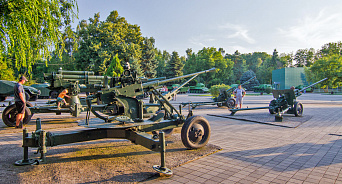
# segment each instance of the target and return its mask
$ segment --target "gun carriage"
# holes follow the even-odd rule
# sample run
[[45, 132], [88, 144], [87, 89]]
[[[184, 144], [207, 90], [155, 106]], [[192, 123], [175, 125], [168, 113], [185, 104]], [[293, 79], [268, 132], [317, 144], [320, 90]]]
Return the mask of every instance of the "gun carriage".
[[328, 79], [326, 78], [323, 79], [306, 87], [301, 90], [288, 89], [282, 90], [274, 90], [272, 91], [274, 99], [270, 102], [268, 107], [243, 108], [241, 109], [229, 109], [230, 112], [231, 110], [231, 115], [234, 115], [236, 112], [246, 110], [268, 109], [270, 114], [276, 114], [275, 117], [275, 121], [282, 121], [283, 117], [283, 114], [287, 113], [288, 114], [293, 114], [296, 116], [302, 116], [303, 112], [303, 105], [298, 100], [297, 102], [297, 97], [301, 96], [303, 91], [307, 89], [308, 88], [315, 86], [315, 85], [324, 81]]
[[[207, 105], [216, 105], [219, 107], [225, 106], [229, 108], [233, 108], [235, 106], [236, 102], [235, 98], [232, 96], [233, 92], [236, 88], [237, 87], [232, 87], [227, 90], [225, 89], [220, 89], [220, 93], [218, 97], [214, 98], [214, 102], [191, 102], [181, 103], [182, 104], [184, 108], [187, 104], [188, 105], [192, 107], [192, 109], [194, 109], [198, 106]], [[243, 86], [247, 84], [251, 81], [255, 79], [257, 77], [253, 77], [248, 80], [244, 82], [244, 83], [240, 85]]]
[[[208, 143], [210, 135], [210, 127], [209, 123], [204, 117], [198, 116], [192, 116], [190, 111], [187, 116], [182, 115], [182, 109], [180, 105], [178, 111], [169, 101], [179, 88], [163, 96], [158, 90], [161, 84], [185, 78], [191, 77], [183, 86], [188, 82], [200, 74], [216, 70], [212, 69], [187, 75], [159, 81], [154, 81], [143, 83], [125, 64], [125, 70], [122, 77], [113, 77], [110, 81], [110, 88], [105, 88], [86, 98], [87, 110], [87, 117], [80, 124], [90, 129], [79, 131], [60, 134], [47, 132], [41, 129], [40, 118], [36, 122], [36, 131], [30, 134], [24, 128], [23, 135], [24, 159], [16, 162], [15, 165], [30, 165], [45, 162], [46, 147], [78, 142], [108, 138], [128, 139], [133, 143], [141, 145], [147, 148], [161, 153], [161, 165], [153, 166], [156, 171], [169, 175], [173, 172], [165, 166], [165, 134], [162, 130], [171, 130], [174, 128], [181, 127], [181, 138], [183, 145], [189, 149], [195, 149], [203, 147]], [[40, 159], [28, 159], [28, 147], [37, 147], [40, 154]], [[141, 95], [146, 92], [151, 92], [150, 103], [145, 103], [141, 100], [137, 100], [136, 96]], [[88, 119], [91, 111], [98, 118]], [[91, 102], [96, 99], [101, 99], [99, 105]], [[149, 112], [149, 116], [144, 116], [144, 112]]]

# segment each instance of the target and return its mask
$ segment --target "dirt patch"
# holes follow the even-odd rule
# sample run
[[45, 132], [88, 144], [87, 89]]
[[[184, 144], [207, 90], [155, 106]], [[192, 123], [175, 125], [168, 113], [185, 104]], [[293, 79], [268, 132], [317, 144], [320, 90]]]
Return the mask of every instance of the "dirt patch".
[[[91, 141], [48, 148], [47, 157], [47, 163], [39, 165], [29, 166], [14, 166], [13, 163], [17, 160], [22, 159], [23, 152], [20, 145], [2, 145], [0, 149], [0, 171], [0, 183], [9, 183], [13, 182], [18, 183], [102, 183], [125, 182], [133, 183], [146, 180], [147, 179], [153, 177], [157, 174], [152, 168], [153, 165], [160, 165], [160, 154], [125, 140], [121, 140], [103, 139], [105, 140]], [[183, 145], [180, 139], [180, 134], [175, 134], [166, 139], [167, 143], [166, 166], [171, 169], [185, 163], [212, 153], [216, 152], [222, 148], [210, 144], [198, 150], [187, 150]], [[33, 149], [30, 149], [29, 158], [38, 156], [33, 154]]]
[[[28, 129], [29, 133], [36, 130], [36, 122], [37, 118], [41, 118], [42, 129], [47, 130], [59, 128], [65, 128], [76, 127], [78, 126], [78, 122], [76, 121], [80, 120], [85, 119], [86, 114], [84, 113], [82, 114], [78, 117], [74, 117], [69, 114], [55, 115], [57, 114], [51, 113], [42, 113], [38, 114], [34, 114], [34, 115], [31, 120], [28, 124], [24, 125], [24, 127]], [[16, 129], [13, 127], [7, 127], [2, 121], [2, 119], [0, 119], [0, 125], [1, 123], [0, 130], [0, 134], [11, 133], [21, 133], [23, 129]], [[91, 118], [94, 118], [96, 116], [91, 115]]]

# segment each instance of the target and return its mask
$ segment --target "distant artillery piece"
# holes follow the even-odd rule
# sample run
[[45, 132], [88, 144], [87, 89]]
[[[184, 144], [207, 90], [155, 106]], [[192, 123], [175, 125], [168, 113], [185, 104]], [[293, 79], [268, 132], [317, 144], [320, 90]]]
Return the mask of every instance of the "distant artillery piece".
[[[180, 104], [184, 107], [187, 105], [191, 106], [193, 108], [191, 109], [195, 109], [197, 106], [208, 105], [216, 105], [219, 107], [225, 106], [229, 108], [233, 108], [235, 106], [236, 102], [232, 95], [234, 90], [236, 89], [236, 87], [232, 87], [227, 90], [225, 89], [219, 89], [220, 93], [218, 97], [214, 98], [214, 102], [184, 102]], [[251, 81], [255, 79], [256, 78], [255, 76], [244, 82], [244, 83], [240, 85], [243, 86], [247, 84]]]
[[[132, 142], [143, 146], [151, 150], [161, 152], [161, 165], [156, 165], [152, 167], [157, 171], [167, 175], [172, 175], [172, 171], [165, 166], [165, 134], [162, 130], [168, 130], [182, 126], [181, 135], [181, 139], [185, 147], [192, 149], [200, 148], [204, 146], [208, 143], [210, 135], [210, 127], [209, 123], [204, 117], [198, 116], [191, 116], [191, 112], [186, 116], [182, 115], [182, 109], [177, 110], [169, 101], [178, 89], [175, 90], [163, 96], [158, 90], [160, 85], [184, 78], [193, 77], [186, 82], [188, 82], [200, 74], [210, 72], [215, 70], [215, 68], [199, 72], [160, 81], [155, 81], [143, 83], [140, 79], [136, 77], [136, 73], [131, 71], [126, 63], [122, 77], [116, 77], [111, 79], [110, 88], [106, 88], [91, 95], [86, 98], [87, 106], [87, 114], [83, 125], [89, 129], [64, 133], [53, 133], [42, 131], [40, 119], [36, 121], [37, 126], [36, 131], [29, 135], [27, 129], [23, 129], [23, 137], [24, 159], [14, 163], [17, 165], [31, 165], [46, 161], [46, 147], [78, 142], [108, 138], [128, 139]], [[36, 147], [41, 155], [40, 159], [28, 159], [28, 147]], [[150, 91], [153, 95], [150, 103], [145, 105], [143, 101], [137, 99], [136, 97]], [[156, 107], [160, 110], [148, 118], [144, 118], [144, 109], [149, 106]], [[99, 119], [88, 119], [91, 111]], [[91, 102], [95, 99], [101, 99], [102, 104], [95, 104]], [[159, 101], [157, 105], [153, 100]], [[147, 132], [153, 132], [149, 135]], [[155, 131], [160, 131], [159, 134]]]
[[228, 110], [232, 112], [231, 113], [230, 115], [234, 115], [236, 112], [246, 110], [268, 109], [270, 114], [276, 114], [275, 117], [275, 121], [282, 121], [284, 112], [285, 113], [289, 114], [293, 114], [296, 116], [302, 116], [303, 110], [303, 106], [296, 98], [302, 95], [302, 92], [308, 88], [312, 87], [317, 84], [326, 80], [328, 79], [326, 78], [325, 78], [321, 80], [304, 88], [301, 90], [288, 89], [282, 90], [274, 90], [272, 91], [274, 99], [270, 102], [268, 107], [243, 108], [241, 109], [230, 109]]

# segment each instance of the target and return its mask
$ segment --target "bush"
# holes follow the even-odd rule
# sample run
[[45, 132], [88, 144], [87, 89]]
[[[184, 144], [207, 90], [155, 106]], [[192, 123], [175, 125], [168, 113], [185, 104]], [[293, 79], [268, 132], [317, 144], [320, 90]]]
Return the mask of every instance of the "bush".
[[219, 85], [215, 85], [211, 86], [210, 91], [211, 95], [214, 97], [218, 97], [220, 92], [218, 91], [223, 88], [224, 89], [226, 90], [230, 88], [230, 87], [229, 85], [221, 84]]
[[266, 93], [269, 94], [272, 92], [272, 88], [271, 87], [267, 87], [265, 90]]

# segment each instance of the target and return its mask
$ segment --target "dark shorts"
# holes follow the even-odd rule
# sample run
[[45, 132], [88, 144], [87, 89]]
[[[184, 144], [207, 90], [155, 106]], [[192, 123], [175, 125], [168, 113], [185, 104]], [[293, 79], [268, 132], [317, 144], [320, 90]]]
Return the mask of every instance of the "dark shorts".
[[16, 101], [15, 103], [16, 107], [16, 111], [17, 110], [19, 114], [24, 114], [25, 112], [26, 103], [24, 103], [21, 101]]

